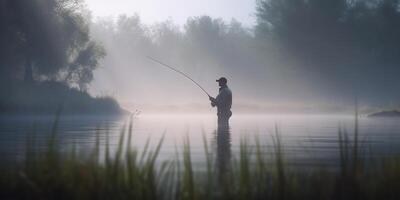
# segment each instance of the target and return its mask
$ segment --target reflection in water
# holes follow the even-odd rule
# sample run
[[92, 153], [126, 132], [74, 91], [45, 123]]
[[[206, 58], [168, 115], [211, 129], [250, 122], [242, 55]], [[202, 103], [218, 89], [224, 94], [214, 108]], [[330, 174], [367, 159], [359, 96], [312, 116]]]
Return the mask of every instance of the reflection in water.
[[[251, 138], [259, 137], [260, 144], [269, 147], [273, 146], [271, 136], [274, 132], [273, 128], [278, 121], [281, 133], [286, 162], [288, 165], [309, 167], [322, 165], [336, 167], [339, 159], [338, 131], [337, 127], [339, 123], [346, 127], [350, 127], [347, 132], [352, 133], [351, 127], [354, 127], [354, 116], [308, 116], [302, 115], [294, 116], [276, 116], [236, 115], [230, 121], [231, 125], [229, 130], [220, 129], [216, 130], [215, 115], [178, 115], [174, 116], [168, 115], [143, 115], [134, 120], [132, 135], [132, 146], [140, 151], [145, 148], [147, 141], [151, 139], [149, 149], [154, 149], [161, 138], [165, 137], [157, 161], [161, 162], [173, 159], [177, 153], [182, 154], [182, 149], [179, 143], [188, 133], [190, 139], [192, 158], [196, 166], [203, 169], [205, 162], [204, 145], [202, 135], [206, 131], [213, 144], [212, 149], [215, 161], [221, 174], [229, 172], [228, 166], [235, 155], [240, 155], [240, 141], [242, 137], [250, 138], [248, 146], [253, 149], [255, 143]], [[68, 152], [73, 145], [78, 151], [89, 156], [96, 143], [96, 132], [99, 131], [100, 151], [104, 152], [106, 144], [107, 132], [109, 132], [109, 142], [111, 155], [117, 150], [123, 124], [130, 120], [125, 117], [99, 116], [62, 116], [57, 129], [57, 139], [60, 143], [60, 151]], [[0, 117], [0, 159], [2, 163], [22, 161], [26, 152], [26, 139], [33, 136], [39, 149], [46, 149], [54, 120], [54, 116], [20, 117], [5, 117]], [[359, 122], [359, 131], [362, 142], [361, 148], [365, 148], [365, 156], [381, 156], [400, 155], [400, 126], [399, 119], [385, 119], [363, 118]], [[274, 149], [267, 149], [266, 154], [272, 153]]]
[[226, 181], [225, 179], [227, 172], [228, 174], [230, 170], [229, 168], [231, 160], [231, 141], [230, 128], [225, 126], [221, 126], [223, 127], [218, 127], [217, 131], [215, 131], [216, 137], [216, 145], [217, 143], [216, 152], [216, 163], [218, 171], [218, 178], [220, 182]]

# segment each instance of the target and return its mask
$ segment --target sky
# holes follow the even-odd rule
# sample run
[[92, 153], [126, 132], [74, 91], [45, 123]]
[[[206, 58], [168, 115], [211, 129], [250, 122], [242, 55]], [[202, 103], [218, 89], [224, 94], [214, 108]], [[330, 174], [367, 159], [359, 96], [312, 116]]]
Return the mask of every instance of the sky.
[[180, 25], [184, 24], [188, 17], [206, 15], [208, 15], [214, 18], [220, 18], [229, 21], [234, 18], [247, 26], [252, 26], [255, 22], [254, 10], [255, 6], [255, 0], [167, 0], [89, 0], [85, 0], [88, 7], [91, 10], [94, 17], [115, 17], [121, 14], [131, 15], [136, 13], [140, 15], [144, 23], [154, 23], [163, 21], [170, 19]]

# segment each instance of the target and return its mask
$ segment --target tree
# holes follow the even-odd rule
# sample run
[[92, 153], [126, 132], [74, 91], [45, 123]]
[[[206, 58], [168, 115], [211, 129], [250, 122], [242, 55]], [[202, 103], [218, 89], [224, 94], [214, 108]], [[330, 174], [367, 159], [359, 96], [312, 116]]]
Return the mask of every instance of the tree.
[[[371, 0], [365, 1], [333, 0], [260, 0], [257, 5], [257, 16], [256, 37], [268, 45], [274, 46], [282, 62], [289, 60], [300, 71], [306, 71], [311, 80], [319, 79], [333, 87], [342, 88], [354, 87], [358, 91], [364, 90], [367, 94], [372, 88], [378, 93], [388, 92], [384, 88], [388, 86], [397, 88], [397, 75], [400, 62], [400, 48], [397, 44], [399, 43], [400, 23], [399, 0]], [[372, 80], [381, 83], [385, 82], [388, 84], [373, 84]]]
[[343, 55], [336, 55], [337, 49], [347, 45], [347, 40], [342, 36], [345, 36], [345, 27], [342, 18], [346, 11], [346, 0], [337, 0], [333, 1], [329, 0], [268, 0], [266, 1], [260, 1], [257, 8], [257, 19], [258, 23], [256, 29], [256, 34], [259, 39], [265, 38], [276, 41], [281, 48], [283, 57], [293, 57], [299, 62], [306, 66], [317, 66], [329, 64], [334, 60], [339, 61]]
[[224, 22], [220, 19], [213, 19], [208, 16], [203, 16], [199, 17], [189, 18], [186, 23], [184, 27], [186, 36], [188, 41], [189, 41], [196, 47], [203, 51], [203, 50], [207, 51], [208, 50], [216, 51], [218, 52], [218, 48], [221, 41], [225, 33], [226, 29]]
[[90, 40], [88, 23], [83, 16], [85, 11], [82, 2], [78, 0], [5, 0], [0, 3], [1, 18], [0, 25], [2, 28], [0, 34], [3, 45], [1, 45], [0, 66], [2, 72], [6, 72], [2, 76], [15, 79], [24, 77], [25, 82], [29, 82], [41, 80], [55, 80], [75, 84], [81, 89], [85, 88], [92, 78], [92, 72], [98, 64], [97, 60], [104, 56], [104, 52], [99, 45]]
[[153, 25], [151, 29], [152, 35], [150, 36], [153, 40], [154, 50], [156, 50], [155, 55], [161, 59], [168, 60], [172, 58], [179, 58], [181, 54], [185, 51], [184, 44], [183, 35], [179, 29], [180, 28], [171, 21], [172, 20], [167, 20], [167, 21]]

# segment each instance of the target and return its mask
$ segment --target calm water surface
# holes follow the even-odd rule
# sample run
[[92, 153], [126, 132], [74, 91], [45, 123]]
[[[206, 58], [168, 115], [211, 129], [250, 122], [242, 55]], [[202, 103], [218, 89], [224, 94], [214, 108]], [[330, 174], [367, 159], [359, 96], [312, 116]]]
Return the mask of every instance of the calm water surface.
[[[263, 152], [267, 155], [273, 153], [273, 137], [277, 128], [283, 141], [287, 163], [295, 166], [336, 165], [338, 158], [338, 130], [340, 126], [346, 128], [351, 138], [354, 126], [354, 116], [304, 115], [244, 115], [232, 117], [229, 131], [217, 131], [216, 117], [210, 116], [177, 115], [173, 116], [161, 115], [142, 115], [134, 118], [133, 123], [132, 148], [136, 148], [139, 152], [143, 151], [146, 141], [150, 140], [150, 147], [154, 147], [164, 135], [164, 140], [158, 161], [174, 159], [182, 150], [185, 137], [189, 138], [193, 163], [198, 166], [202, 166], [205, 157], [204, 144], [204, 137], [208, 145], [210, 152], [217, 162], [224, 162], [228, 160], [237, 159], [238, 155], [240, 142], [245, 140], [252, 149], [250, 153], [254, 155], [256, 139], [265, 148]], [[74, 144], [82, 155], [89, 155], [95, 144], [97, 133], [100, 139], [100, 148], [104, 150], [108, 134], [111, 151], [115, 151], [123, 125], [129, 121], [128, 117], [80, 117], [62, 116], [57, 129], [57, 138], [60, 144], [60, 151], [68, 151]], [[0, 156], [3, 161], [13, 162], [23, 160], [27, 138], [34, 137], [40, 148], [44, 148], [51, 133], [54, 117], [49, 116], [45, 117], [0, 117]], [[360, 144], [363, 155], [370, 157], [380, 157], [393, 155], [400, 155], [400, 119], [380, 119], [360, 118]]]

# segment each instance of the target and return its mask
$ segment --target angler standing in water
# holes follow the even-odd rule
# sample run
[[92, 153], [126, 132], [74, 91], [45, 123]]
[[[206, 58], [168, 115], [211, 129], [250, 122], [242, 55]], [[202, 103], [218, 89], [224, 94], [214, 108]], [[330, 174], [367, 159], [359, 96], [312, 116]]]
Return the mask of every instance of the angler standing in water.
[[218, 128], [229, 128], [229, 118], [231, 117], [232, 113], [230, 109], [231, 109], [232, 103], [232, 93], [230, 89], [228, 88], [227, 83], [227, 79], [224, 77], [219, 78], [221, 79], [216, 80], [219, 84], [220, 88], [219, 89], [219, 93], [216, 98], [211, 97], [209, 93], [199, 84], [189, 76], [183, 72], [175, 68], [164, 63], [149, 56], [146, 58], [165, 67], [175, 72], [180, 74], [188, 79], [198, 86], [209, 98], [213, 107], [217, 107], [218, 124]]
[[220, 128], [228, 128], [229, 126], [229, 119], [232, 115], [231, 109], [232, 103], [232, 93], [230, 89], [228, 88], [227, 84], [227, 80], [224, 76], [219, 79], [215, 81], [219, 83], [220, 88], [219, 89], [219, 93], [216, 98], [214, 98], [210, 96], [209, 98], [211, 102], [211, 106], [213, 107], [217, 106], [218, 126]]

